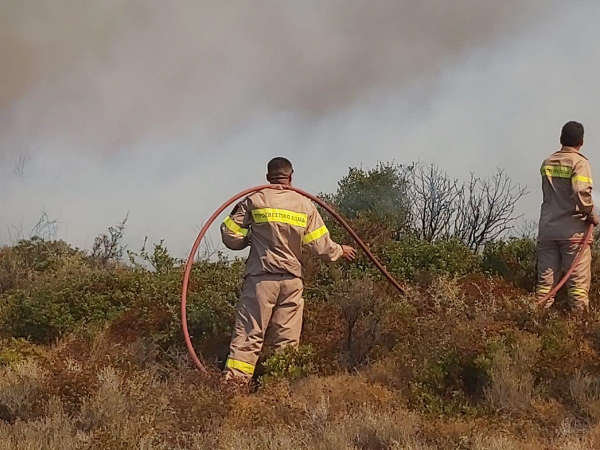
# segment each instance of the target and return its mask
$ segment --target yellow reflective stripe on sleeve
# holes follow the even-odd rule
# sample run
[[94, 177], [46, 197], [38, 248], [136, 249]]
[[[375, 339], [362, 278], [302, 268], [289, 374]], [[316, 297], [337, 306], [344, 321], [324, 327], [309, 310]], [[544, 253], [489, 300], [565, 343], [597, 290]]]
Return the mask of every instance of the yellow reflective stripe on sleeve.
[[538, 294], [546, 294], [550, 292], [551, 290], [551, 288], [550, 287], [542, 286], [538, 286], [536, 290]]
[[254, 371], [255, 367], [252, 365], [248, 363], [233, 359], [229, 358], [228, 358], [226, 363], [226, 367], [228, 368], [235, 369], [239, 370], [247, 374], [252, 375]]
[[571, 178], [573, 172], [572, 168], [567, 166], [553, 165], [546, 165], [541, 167], [541, 172], [542, 176], [550, 177], [550, 178], [554, 177], [559, 178]]
[[574, 182], [579, 181], [579, 182], [588, 183], [592, 185], [593, 185], [593, 182], [591, 178], [579, 175], [577, 175], [572, 178], [573, 183]]
[[231, 231], [236, 234], [246, 237], [248, 233], [248, 229], [244, 228], [241, 227], [237, 224], [228, 216], [224, 221], [224, 223], [230, 231]]
[[275, 222], [288, 224], [305, 228], [307, 225], [307, 214], [299, 213], [287, 210], [268, 208], [261, 209], [252, 210], [254, 222], [258, 224], [269, 222]]
[[303, 244], [308, 244], [318, 239], [328, 233], [328, 230], [324, 224], [323, 226], [307, 234], [303, 237]]

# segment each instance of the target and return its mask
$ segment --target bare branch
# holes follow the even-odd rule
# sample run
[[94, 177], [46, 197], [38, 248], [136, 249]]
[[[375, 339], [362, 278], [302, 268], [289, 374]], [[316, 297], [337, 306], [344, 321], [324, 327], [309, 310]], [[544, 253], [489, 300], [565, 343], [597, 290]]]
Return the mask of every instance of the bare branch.
[[27, 168], [29, 164], [30, 160], [30, 155], [21, 155], [15, 163], [13, 170], [13, 173], [23, 182], [25, 181]]
[[96, 262], [102, 267], [107, 267], [110, 262], [117, 262], [121, 260], [125, 251], [125, 247], [121, 245], [121, 243], [129, 213], [126, 216], [118, 225], [109, 227], [108, 232], [100, 235], [96, 237], [92, 248], [91, 259]]
[[432, 163], [426, 166], [421, 163], [416, 163], [412, 171], [409, 188], [409, 194], [412, 201], [412, 213], [415, 230], [421, 239], [432, 241], [440, 237], [449, 235], [451, 231], [451, 224], [457, 208], [457, 200], [460, 194], [457, 180], [452, 180], [448, 174]]

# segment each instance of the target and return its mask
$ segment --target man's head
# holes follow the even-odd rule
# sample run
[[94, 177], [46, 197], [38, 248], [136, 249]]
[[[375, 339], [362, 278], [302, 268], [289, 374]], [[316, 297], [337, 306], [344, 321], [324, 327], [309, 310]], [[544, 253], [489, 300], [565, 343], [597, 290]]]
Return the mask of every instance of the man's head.
[[584, 132], [584, 128], [582, 124], [574, 121], [570, 121], [565, 124], [562, 129], [560, 140], [561, 145], [578, 149], [583, 145]]
[[267, 180], [272, 184], [280, 184], [291, 185], [293, 171], [293, 167], [291, 163], [288, 159], [281, 157], [276, 157], [269, 161], [267, 168], [268, 169], [267, 176]]

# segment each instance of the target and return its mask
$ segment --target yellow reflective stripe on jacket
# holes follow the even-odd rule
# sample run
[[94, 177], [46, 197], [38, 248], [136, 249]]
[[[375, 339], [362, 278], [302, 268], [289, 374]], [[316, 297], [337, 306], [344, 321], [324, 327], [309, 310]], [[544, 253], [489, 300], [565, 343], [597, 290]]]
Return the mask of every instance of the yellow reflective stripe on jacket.
[[319, 228], [307, 234], [303, 237], [303, 242], [304, 244], [308, 244], [318, 239], [328, 233], [328, 230], [325, 225], [324, 225]]
[[240, 227], [237, 223], [236, 223], [228, 216], [224, 221], [224, 223], [230, 231], [231, 231], [236, 234], [246, 237], [248, 233], [248, 229]]
[[592, 179], [590, 177], [580, 176], [582, 175], [577, 175], [573, 177], [573, 182], [577, 181], [585, 183], [588, 183], [593, 185]]
[[228, 358], [226, 363], [226, 367], [228, 368], [235, 369], [239, 370], [247, 374], [252, 375], [254, 371], [255, 367], [252, 365], [248, 363], [241, 361], [229, 358]]
[[282, 209], [265, 208], [259, 209], [252, 210], [252, 213], [255, 223], [278, 222], [288, 224], [305, 228], [307, 225], [307, 214], [299, 213]]
[[541, 167], [541, 172], [542, 176], [550, 177], [550, 178], [554, 177], [559, 178], [571, 178], [573, 173], [573, 169], [568, 166], [552, 165], [546, 165]]

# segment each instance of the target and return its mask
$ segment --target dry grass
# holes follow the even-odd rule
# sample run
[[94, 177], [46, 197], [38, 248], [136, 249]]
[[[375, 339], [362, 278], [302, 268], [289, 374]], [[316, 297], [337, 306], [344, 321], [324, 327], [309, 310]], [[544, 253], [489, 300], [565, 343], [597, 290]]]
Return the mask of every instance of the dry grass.
[[600, 420], [600, 379], [596, 377], [577, 371], [570, 383], [570, 393], [575, 404], [584, 417], [592, 422], [596, 422]]
[[497, 350], [493, 356], [491, 367], [489, 371], [490, 382], [485, 391], [485, 397], [491, 407], [504, 413], [519, 413], [528, 409], [533, 398], [535, 388], [532, 370], [541, 345], [538, 338], [527, 336], [520, 339], [510, 352], [504, 348]]
[[[410, 286], [401, 299], [376, 280], [328, 278], [321, 272], [321, 284], [307, 300], [307, 320], [302, 340], [315, 350], [307, 364], [316, 369], [292, 380], [269, 372], [253, 394], [241, 394], [220, 385], [210, 346], [199, 346], [212, 373], [203, 379], [192, 367], [179, 341], [153, 339], [176, 328], [163, 328], [150, 320], [128, 330], [129, 323], [145, 311], [144, 304], [116, 324], [102, 323], [48, 345], [38, 345], [6, 336], [0, 359], [0, 449], [95, 449], [326, 450], [389, 450], [412, 449], [501, 450], [600, 449], [600, 315], [593, 311], [587, 324], [566, 318], [558, 312], [542, 317], [532, 306], [532, 298], [501, 280], [479, 275], [466, 279], [448, 275], [430, 277], [430, 286]], [[147, 289], [162, 294], [168, 286], [179, 286], [179, 278]], [[218, 325], [215, 337], [226, 342], [229, 336]], [[207, 308], [197, 321], [210, 320], [214, 312]]]
[[[86, 360], [79, 360], [76, 354], [66, 355], [70, 346], [58, 345], [51, 358], [52, 368], [45, 369], [34, 358], [0, 370], [0, 399], [16, 416], [14, 423], [0, 423], [0, 449], [145, 449], [278, 450], [298, 449], [331, 450], [382, 450], [454, 448], [480, 450], [528, 449], [535, 450], [547, 448], [588, 449], [600, 442], [600, 424], [595, 416], [597, 399], [595, 379], [579, 373], [571, 382], [573, 398], [590, 419], [586, 426], [566, 421], [550, 440], [542, 434], [518, 437], [518, 426], [512, 431], [497, 427], [492, 420], [481, 418], [471, 422], [425, 416], [409, 408], [407, 399], [397, 390], [380, 384], [368, 375], [342, 373], [331, 376], [314, 376], [291, 383], [285, 380], [273, 380], [254, 394], [234, 395], [209, 379], [203, 381], [186, 365], [146, 361], [134, 352], [148, 348], [142, 344], [100, 349], [96, 343]], [[540, 347], [535, 340], [519, 339], [511, 352], [503, 351], [495, 355], [486, 399], [498, 409], [524, 412], [534, 395], [530, 366]], [[56, 377], [85, 380], [90, 386], [89, 391], [82, 391], [78, 406], [56, 395]], [[136, 367], [130, 361], [142, 361]]]

